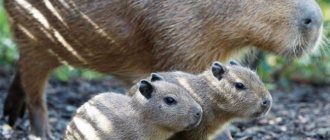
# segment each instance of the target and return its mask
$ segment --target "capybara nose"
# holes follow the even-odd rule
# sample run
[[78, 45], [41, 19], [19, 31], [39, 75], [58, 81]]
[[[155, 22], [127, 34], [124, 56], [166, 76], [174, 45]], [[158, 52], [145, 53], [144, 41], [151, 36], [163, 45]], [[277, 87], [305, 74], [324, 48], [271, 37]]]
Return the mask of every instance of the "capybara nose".
[[195, 118], [200, 118], [202, 114], [202, 112], [199, 112], [195, 113]]
[[299, 23], [298, 23], [303, 31], [317, 30], [317, 29], [321, 28], [323, 22], [323, 18], [321, 10], [318, 6], [315, 6], [318, 4], [311, 4], [312, 2], [316, 2], [314, 1], [307, 0], [306, 2], [299, 2], [299, 12], [298, 16]]
[[194, 109], [194, 113], [193, 116], [196, 121], [202, 120], [201, 119], [203, 114], [203, 111], [201, 107], [196, 108]]
[[270, 107], [271, 103], [272, 102], [268, 99], [264, 99], [261, 103], [261, 106], [265, 108], [266, 108]]
[[314, 12], [310, 12], [312, 13], [306, 13], [306, 16], [300, 21], [301, 23], [302, 28], [305, 29], [309, 30], [312, 29], [319, 29], [321, 27], [322, 23], [322, 16], [319, 15]]

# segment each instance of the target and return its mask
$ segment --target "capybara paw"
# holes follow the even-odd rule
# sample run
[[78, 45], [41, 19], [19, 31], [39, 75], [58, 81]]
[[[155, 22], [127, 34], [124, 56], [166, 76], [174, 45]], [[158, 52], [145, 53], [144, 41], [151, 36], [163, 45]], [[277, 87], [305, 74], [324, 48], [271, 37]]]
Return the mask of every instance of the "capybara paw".
[[11, 99], [7, 97], [6, 101], [5, 101], [3, 113], [3, 118], [7, 120], [8, 124], [14, 128], [18, 118], [23, 118], [23, 115], [24, 117], [26, 107], [25, 106], [25, 102], [12, 101]]

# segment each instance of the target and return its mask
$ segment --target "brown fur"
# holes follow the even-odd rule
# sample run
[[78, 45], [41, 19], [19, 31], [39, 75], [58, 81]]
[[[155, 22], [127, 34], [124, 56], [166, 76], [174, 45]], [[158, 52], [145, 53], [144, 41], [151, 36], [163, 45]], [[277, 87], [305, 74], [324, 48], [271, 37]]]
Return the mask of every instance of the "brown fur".
[[[210, 69], [198, 75], [194, 75], [183, 72], [170, 72], [158, 73], [167, 81], [181, 86], [187, 89], [192, 97], [202, 106], [204, 112], [202, 121], [200, 125], [192, 130], [178, 133], [170, 139], [187, 140], [199, 140], [211, 138], [217, 134], [222, 132], [225, 126], [235, 119], [250, 119], [258, 117], [267, 113], [270, 108], [272, 99], [270, 94], [255, 72], [241, 66], [235, 65], [229, 65], [227, 66], [222, 66], [226, 69], [220, 81], [214, 75]], [[234, 82], [241, 82], [248, 88], [245, 90], [236, 90]], [[270, 101], [269, 107], [262, 108], [261, 103], [266, 100]], [[137, 90], [134, 86], [129, 93], [131, 96]]]
[[[188, 128], [191, 129], [197, 126], [200, 122], [202, 115], [202, 107], [190, 97], [187, 91], [180, 87], [173, 84], [162, 81], [150, 82], [152, 86], [151, 97], [146, 97], [141, 90], [137, 90], [136, 94], [132, 97], [114, 93], [104, 93], [96, 96], [80, 107], [73, 119], [69, 124], [65, 133], [65, 139], [70, 140], [84, 140], [82, 139], [104, 140], [108, 139], [115, 140], [165, 140], [175, 133]], [[169, 105], [163, 100], [167, 97], [172, 97], [176, 100], [176, 104]], [[197, 117], [194, 114], [199, 113]], [[140, 83], [139, 88], [142, 87]]]
[[[155, 71], [179, 70], [196, 73], [201, 72], [214, 60], [225, 61], [242, 50], [254, 47], [272, 52], [291, 56], [300, 55], [316, 46], [322, 30], [321, 25], [307, 30], [302, 30], [297, 22], [301, 17], [302, 11], [311, 10], [318, 16], [317, 21], [321, 24], [321, 13], [319, 7], [314, 0], [307, 0], [303, 2], [299, 0], [274, 0], [270, 1], [252, 0], [183, 0], [179, 1], [167, 0], [156, 1], [142, 0], [100, 0], [96, 1], [84, 0], [5, 0], [4, 3], [16, 42], [20, 52], [18, 72], [21, 81], [14, 81], [21, 84], [21, 88], [25, 91], [26, 96], [7, 95], [6, 103], [18, 101], [26, 101], [29, 112], [32, 133], [44, 137], [48, 130], [47, 121], [47, 111], [44, 90], [48, 76], [52, 70], [63, 64], [92, 69], [104, 73], [109, 73], [129, 83], [136, 79]], [[15, 106], [6, 105], [9, 117], [15, 122], [16, 114], [22, 110], [24, 102]], [[14, 91], [8, 94], [16, 94]], [[25, 99], [15, 99], [25, 97]]]

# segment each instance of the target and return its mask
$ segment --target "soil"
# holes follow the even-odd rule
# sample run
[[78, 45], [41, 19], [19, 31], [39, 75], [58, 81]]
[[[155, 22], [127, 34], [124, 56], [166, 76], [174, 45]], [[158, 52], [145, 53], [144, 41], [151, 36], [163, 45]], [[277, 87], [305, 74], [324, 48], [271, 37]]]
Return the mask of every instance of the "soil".
[[[257, 119], [235, 123], [229, 127], [234, 138], [238, 140], [284, 140], [330, 140], [330, 86], [326, 87], [315, 87], [307, 85], [295, 85], [289, 90], [280, 90], [272, 91], [273, 101], [273, 105], [271, 110], [267, 116]], [[49, 118], [53, 135], [55, 139], [62, 139], [64, 130], [68, 122], [78, 107], [97, 93], [111, 91], [120, 93], [124, 93], [125, 89], [119, 81], [109, 76], [101, 80], [87, 80], [79, 78], [74, 78], [68, 81], [60, 81], [53, 78], [49, 79], [49, 84], [47, 88], [47, 95], [49, 114]], [[0, 124], [0, 140], [26, 140], [32, 137], [28, 135], [29, 126], [27, 115], [19, 122], [17, 127], [13, 129], [6, 124], [6, 118], [1, 117]], [[0, 65], [0, 114], [2, 117], [3, 104], [13, 73], [12, 67]]]

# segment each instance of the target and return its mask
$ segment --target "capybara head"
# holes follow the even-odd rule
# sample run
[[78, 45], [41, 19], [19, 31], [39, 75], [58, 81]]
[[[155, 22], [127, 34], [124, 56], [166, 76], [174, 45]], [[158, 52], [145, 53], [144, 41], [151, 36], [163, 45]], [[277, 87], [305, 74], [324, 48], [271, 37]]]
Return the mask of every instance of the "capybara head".
[[201, 120], [203, 111], [201, 107], [189, 94], [186, 90], [174, 84], [169, 83], [164, 81], [160, 75], [153, 73], [151, 76], [151, 82], [146, 80], [141, 80], [138, 86], [138, 92], [141, 94], [136, 93], [132, 98], [137, 98], [140, 105], [143, 105], [138, 109], [142, 109], [144, 114], [141, 115], [146, 118], [146, 119], [161, 128], [168, 130], [180, 131], [182, 130], [191, 129], [199, 125]]
[[269, 92], [256, 73], [247, 68], [241, 66], [237, 63], [232, 61], [230, 65], [223, 65], [218, 62], [214, 62], [210, 70], [205, 72], [211, 85], [218, 92], [214, 98], [218, 105], [219, 109], [225, 112], [230, 115], [234, 118], [241, 119], [248, 119], [258, 117], [266, 114], [269, 110], [271, 106], [272, 102], [272, 98]]
[[323, 18], [321, 10], [315, 0], [303, 0], [305, 1], [297, 0], [219, 0], [218, 5], [219, 9], [224, 9], [226, 13], [221, 15], [228, 15], [224, 17], [219, 17], [221, 20], [221, 27], [217, 27], [228, 35], [227, 39], [237, 39], [237, 42], [242, 42], [243, 39], [243, 45], [248, 45], [287, 56], [300, 56], [310, 51], [320, 44], [319, 43], [322, 37], [323, 23]]

